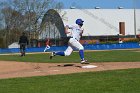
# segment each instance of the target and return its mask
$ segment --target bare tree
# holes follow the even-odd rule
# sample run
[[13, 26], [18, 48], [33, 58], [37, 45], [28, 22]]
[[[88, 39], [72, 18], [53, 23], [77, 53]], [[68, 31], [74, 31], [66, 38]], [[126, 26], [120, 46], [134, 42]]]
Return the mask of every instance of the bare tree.
[[[1, 3], [3, 6], [1, 10], [2, 10], [2, 16], [4, 20], [0, 20], [1, 21], [3, 21], [5, 26], [6, 31], [6, 35], [8, 36], [4, 37], [7, 39], [7, 45], [19, 39], [15, 39], [13, 38], [18, 38], [18, 34], [21, 34], [18, 32], [27, 31], [29, 34], [29, 39], [37, 39], [40, 26], [41, 21], [44, 15], [47, 11], [49, 9], [55, 9], [60, 12], [60, 9], [64, 6], [59, 2], [54, 1], [56, 0], [13, 0], [10, 2]], [[17, 34], [17, 36], [12, 35], [12, 33]], [[8, 37], [10, 38], [7, 38]]]
[[59, 2], [55, 2], [55, 0], [40, 0], [42, 1], [38, 0], [14, 0], [13, 5], [15, 10], [19, 11], [26, 16], [26, 23], [28, 23], [28, 28], [25, 30], [29, 30], [27, 31], [31, 32], [33, 31], [38, 32], [40, 24], [41, 21], [40, 21], [48, 9], [54, 8], [58, 10], [58, 11], [64, 6]]

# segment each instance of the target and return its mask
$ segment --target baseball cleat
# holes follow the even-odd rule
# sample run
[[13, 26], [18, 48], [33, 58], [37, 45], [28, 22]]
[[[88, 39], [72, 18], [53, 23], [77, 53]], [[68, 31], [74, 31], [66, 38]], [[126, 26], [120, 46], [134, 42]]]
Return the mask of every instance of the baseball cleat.
[[52, 52], [50, 56], [50, 59], [53, 59], [51, 58], [55, 56], [55, 52]]
[[88, 64], [90, 63], [86, 61], [88, 60], [81, 60], [81, 64]]

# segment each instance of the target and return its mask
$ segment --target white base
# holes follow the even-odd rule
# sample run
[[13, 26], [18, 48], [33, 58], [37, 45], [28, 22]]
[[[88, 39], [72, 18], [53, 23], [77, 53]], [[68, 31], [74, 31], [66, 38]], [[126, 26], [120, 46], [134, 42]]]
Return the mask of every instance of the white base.
[[92, 65], [88, 65], [84, 66], [80, 66], [83, 68], [96, 68], [98, 66]]

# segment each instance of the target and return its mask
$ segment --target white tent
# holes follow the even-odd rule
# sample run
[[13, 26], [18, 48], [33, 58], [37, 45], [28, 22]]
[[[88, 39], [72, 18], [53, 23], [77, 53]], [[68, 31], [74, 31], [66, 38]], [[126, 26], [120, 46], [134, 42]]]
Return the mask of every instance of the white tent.
[[19, 48], [19, 46], [18, 42], [15, 42], [11, 44], [7, 47], [10, 48]]

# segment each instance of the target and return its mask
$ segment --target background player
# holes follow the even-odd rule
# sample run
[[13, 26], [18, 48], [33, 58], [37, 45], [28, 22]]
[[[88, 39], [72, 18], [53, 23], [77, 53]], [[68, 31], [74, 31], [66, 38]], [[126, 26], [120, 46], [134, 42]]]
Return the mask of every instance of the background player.
[[[65, 29], [65, 33], [66, 33], [69, 39], [68, 42], [68, 48], [63, 52], [52, 52], [50, 58], [51, 60], [52, 58], [53, 57], [57, 55], [64, 56], [69, 56], [72, 52], [74, 47], [75, 48], [79, 50], [80, 60], [81, 58], [81, 64], [88, 64], [89, 62], [88, 63], [86, 59], [85, 61], [84, 54], [84, 48], [80, 43], [79, 41], [83, 33], [83, 30], [85, 29], [82, 28], [83, 24], [84, 21], [82, 19], [78, 19], [77, 18], [76, 23], [75, 25], [66, 25]], [[71, 29], [71, 32], [67, 30], [70, 29]]]
[[45, 41], [46, 46], [44, 50], [45, 53], [48, 49], [50, 49], [50, 45], [49, 47], [50, 43], [50, 39], [48, 38], [46, 38], [46, 43]]
[[28, 46], [28, 42], [27, 35], [26, 37], [24, 32], [23, 32], [19, 39], [20, 49], [21, 57], [24, 56], [25, 56], [25, 50], [27, 44]]

